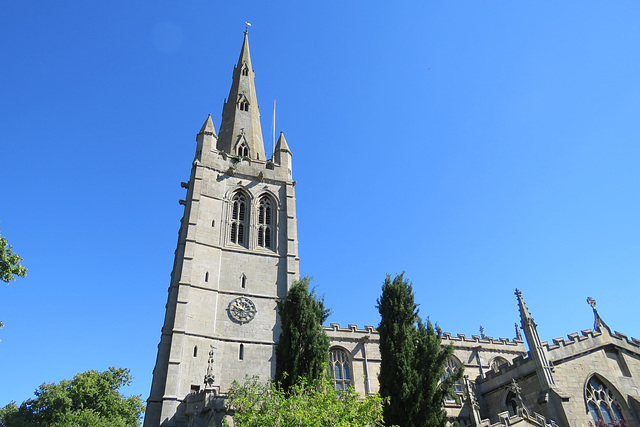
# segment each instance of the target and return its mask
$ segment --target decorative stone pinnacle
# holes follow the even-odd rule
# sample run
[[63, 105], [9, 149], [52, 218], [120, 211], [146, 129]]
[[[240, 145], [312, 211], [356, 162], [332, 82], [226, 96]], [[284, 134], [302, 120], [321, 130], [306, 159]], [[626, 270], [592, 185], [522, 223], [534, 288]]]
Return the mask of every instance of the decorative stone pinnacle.
[[596, 300], [590, 297], [587, 298], [587, 302], [595, 311], [596, 304]]

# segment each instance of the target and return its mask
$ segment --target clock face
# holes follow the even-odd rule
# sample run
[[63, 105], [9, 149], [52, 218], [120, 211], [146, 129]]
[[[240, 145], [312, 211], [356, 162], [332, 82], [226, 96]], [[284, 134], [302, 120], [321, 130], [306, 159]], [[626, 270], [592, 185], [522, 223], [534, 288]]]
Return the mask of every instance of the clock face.
[[242, 324], [247, 323], [253, 319], [257, 311], [253, 302], [249, 299], [245, 297], [238, 297], [230, 302], [228, 307], [228, 311], [231, 318], [236, 321]]

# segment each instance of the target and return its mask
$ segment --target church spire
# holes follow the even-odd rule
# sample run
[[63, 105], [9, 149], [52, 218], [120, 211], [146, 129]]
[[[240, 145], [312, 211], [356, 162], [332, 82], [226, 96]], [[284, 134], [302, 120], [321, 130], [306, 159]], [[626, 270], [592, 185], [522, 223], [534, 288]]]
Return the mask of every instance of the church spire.
[[228, 98], [223, 107], [223, 112], [217, 144], [217, 149], [233, 155], [237, 155], [257, 160], [266, 160], [262, 134], [254, 80], [254, 73], [251, 62], [248, 39], [248, 31], [245, 31], [243, 43], [238, 62], [234, 69], [232, 83]]

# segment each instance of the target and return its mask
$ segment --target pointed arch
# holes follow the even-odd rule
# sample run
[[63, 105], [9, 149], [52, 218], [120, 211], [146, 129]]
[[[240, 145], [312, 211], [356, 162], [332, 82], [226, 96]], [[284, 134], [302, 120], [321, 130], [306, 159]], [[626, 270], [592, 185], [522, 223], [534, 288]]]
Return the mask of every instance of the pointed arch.
[[[462, 365], [459, 359], [455, 356], [451, 356], [445, 363], [443, 375], [441, 381], [448, 377], [457, 371]], [[453, 387], [455, 393], [460, 397], [462, 402], [463, 392], [463, 386], [461, 380], [455, 383]], [[453, 399], [447, 398], [444, 403], [451, 404], [456, 404], [456, 401]]]
[[589, 414], [597, 425], [603, 420], [606, 424], [629, 420], [624, 414], [628, 412], [623, 399], [619, 398], [621, 395], [609, 381], [597, 374], [593, 374], [588, 377], [584, 387], [584, 396], [586, 409], [586, 413]]
[[509, 366], [509, 362], [504, 358], [500, 356], [495, 356], [490, 363], [490, 369], [494, 371], [494, 372], [498, 372], [499, 370], [508, 366]]
[[245, 141], [243, 141], [238, 145], [237, 150], [237, 155], [243, 157], [250, 157], [250, 153], [249, 148]]
[[258, 231], [258, 239], [257, 243], [259, 247], [273, 250], [275, 248], [274, 235], [276, 206], [275, 202], [271, 196], [267, 194], [262, 194], [258, 199], [257, 227]]
[[329, 351], [329, 366], [336, 390], [345, 390], [352, 385], [351, 380], [352, 372], [349, 353], [344, 349], [340, 347], [332, 347]]
[[229, 239], [231, 243], [247, 247], [247, 239], [249, 219], [249, 197], [243, 190], [237, 190], [232, 194], [230, 206], [230, 228]]

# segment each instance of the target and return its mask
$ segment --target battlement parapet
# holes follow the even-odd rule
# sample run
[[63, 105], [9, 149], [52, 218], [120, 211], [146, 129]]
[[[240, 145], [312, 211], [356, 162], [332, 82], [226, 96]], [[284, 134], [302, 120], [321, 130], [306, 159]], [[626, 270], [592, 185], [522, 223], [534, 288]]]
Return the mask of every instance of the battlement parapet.
[[348, 327], [344, 328], [338, 323], [330, 323], [330, 326], [323, 326], [323, 329], [327, 332], [343, 332], [350, 333], [367, 334], [378, 335], [376, 328], [370, 325], [365, 325], [363, 329], [359, 329], [357, 325], [353, 324], [349, 324]]
[[482, 337], [478, 335], [473, 335], [469, 338], [464, 334], [458, 334], [455, 336], [448, 332], [444, 332], [442, 335], [442, 340], [451, 341], [455, 346], [455, 343], [462, 343], [479, 345], [480, 344], [488, 344], [510, 346], [515, 346], [522, 345], [523, 341], [519, 339], [514, 339], [500, 338], [494, 339], [493, 337], [487, 336]]
[[[568, 334], [566, 339], [562, 337], [554, 338], [552, 344], [545, 341], [541, 343], [549, 352], [558, 351], [562, 353], [569, 351], [573, 352], [612, 343], [626, 348], [632, 351], [638, 351], [640, 348], [640, 340], [628, 336], [617, 331], [610, 334], [592, 330], [593, 329], [584, 329], [579, 332], [575, 332]], [[570, 350], [571, 346], [576, 349]]]
[[622, 341], [627, 343], [636, 348], [640, 348], [640, 340], [637, 339], [633, 337], [628, 337], [627, 335], [617, 331], [616, 331], [612, 334], [612, 338], [618, 339]]
[[567, 340], [563, 337], [554, 338], [552, 344], [550, 344], [546, 341], [542, 341], [542, 346], [546, 348], [549, 351], [556, 350], [556, 349], [568, 347], [587, 340], [601, 336], [601, 333], [590, 329], [586, 329], [581, 331], [581, 335], [576, 332], [571, 333], [567, 335]]

